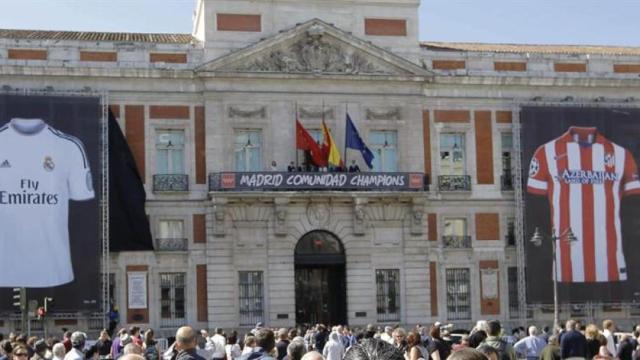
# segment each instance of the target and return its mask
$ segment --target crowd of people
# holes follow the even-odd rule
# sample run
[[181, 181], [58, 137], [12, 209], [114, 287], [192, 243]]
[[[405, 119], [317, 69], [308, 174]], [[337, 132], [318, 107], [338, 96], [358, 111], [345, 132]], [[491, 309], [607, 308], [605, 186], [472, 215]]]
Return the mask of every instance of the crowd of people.
[[605, 320], [601, 330], [593, 323], [583, 327], [579, 322], [572, 320], [567, 321], [564, 329], [552, 333], [545, 327], [540, 332], [536, 326], [529, 326], [527, 335], [522, 327], [514, 329], [507, 335], [498, 320], [487, 321], [478, 321], [475, 327], [467, 333], [450, 333], [451, 327], [436, 323], [429, 327], [419, 325], [410, 329], [387, 326], [383, 328], [369, 325], [361, 329], [352, 329], [347, 326], [336, 326], [329, 328], [319, 324], [308, 329], [289, 328], [271, 329], [258, 322], [255, 328], [240, 337], [236, 331], [227, 332], [217, 327], [211, 336], [207, 330], [197, 331], [187, 326], [179, 328], [167, 349], [160, 349], [151, 328], [142, 333], [139, 327], [133, 326], [128, 329], [122, 329], [112, 336], [104, 329], [96, 341], [88, 341], [86, 334], [82, 332], [65, 332], [61, 340], [54, 337], [40, 339], [22, 334], [10, 334], [8, 339], [0, 341], [0, 360], [97, 360], [101, 359], [128, 360], [443, 360], [505, 360], [528, 359], [553, 360], [557, 359], [640, 360], [640, 324], [630, 333], [615, 334], [615, 324], [610, 320]]

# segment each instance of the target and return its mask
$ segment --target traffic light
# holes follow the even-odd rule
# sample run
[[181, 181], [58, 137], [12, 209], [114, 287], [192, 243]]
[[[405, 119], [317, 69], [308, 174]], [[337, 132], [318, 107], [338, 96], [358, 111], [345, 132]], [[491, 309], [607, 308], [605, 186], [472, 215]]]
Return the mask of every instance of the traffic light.
[[13, 306], [19, 307], [22, 311], [26, 306], [26, 289], [24, 288], [13, 288]]

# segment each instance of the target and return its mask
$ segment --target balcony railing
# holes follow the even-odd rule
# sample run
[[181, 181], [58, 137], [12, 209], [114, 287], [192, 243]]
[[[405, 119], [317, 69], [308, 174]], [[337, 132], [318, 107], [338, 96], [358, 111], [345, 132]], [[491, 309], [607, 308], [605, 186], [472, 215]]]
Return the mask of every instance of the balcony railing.
[[505, 174], [501, 175], [501, 190], [504, 191], [513, 191], [514, 189], [514, 176], [509, 174]]
[[209, 174], [209, 191], [216, 191], [424, 191], [428, 189], [428, 177], [423, 173], [385, 172], [360, 172], [356, 173], [336, 172], [222, 172]]
[[471, 248], [471, 236], [456, 236], [446, 235], [442, 236], [443, 246], [446, 248], [461, 248], [459, 249]]
[[438, 178], [438, 186], [440, 191], [471, 191], [471, 177], [467, 175], [439, 175]]
[[161, 251], [188, 251], [188, 239], [184, 238], [157, 238], [156, 241], [156, 250]]
[[187, 174], [157, 174], [153, 176], [153, 192], [185, 192], [189, 190], [189, 183]]

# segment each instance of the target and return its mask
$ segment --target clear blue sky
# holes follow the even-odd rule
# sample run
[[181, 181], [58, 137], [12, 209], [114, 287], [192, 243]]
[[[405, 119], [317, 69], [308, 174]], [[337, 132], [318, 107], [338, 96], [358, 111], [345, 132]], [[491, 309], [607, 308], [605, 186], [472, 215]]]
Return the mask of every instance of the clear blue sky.
[[[640, 0], [422, 0], [421, 13], [421, 40], [520, 43], [592, 44], [640, 46]], [[169, 32], [190, 33], [195, 0], [0, 0], [0, 28], [138, 32]]]

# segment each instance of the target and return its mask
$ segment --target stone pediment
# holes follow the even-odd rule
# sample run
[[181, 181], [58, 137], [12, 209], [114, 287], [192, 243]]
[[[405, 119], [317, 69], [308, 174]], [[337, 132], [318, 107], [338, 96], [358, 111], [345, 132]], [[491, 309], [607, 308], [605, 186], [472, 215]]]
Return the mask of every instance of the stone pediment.
[[390, 52], [358, 38], [318, 19], [314, 19], [246, 48], [234, 52], [203, 65], [196, 70], [199, 72], [230, 73], [273, 74], [312, 74], [335, 75], [410, 76], [430, 77], [431, 73], [417, 65]]

